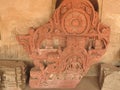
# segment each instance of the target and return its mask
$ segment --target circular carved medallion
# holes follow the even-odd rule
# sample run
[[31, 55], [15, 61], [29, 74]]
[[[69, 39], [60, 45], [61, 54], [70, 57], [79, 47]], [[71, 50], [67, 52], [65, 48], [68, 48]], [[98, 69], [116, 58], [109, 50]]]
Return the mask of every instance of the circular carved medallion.
[[88, 15], [83, 11], [81, 10], [73, 9], [69, 11], [64, 15], [64, 16], [62, 20], [62, 26], [63, 30], [69, 34], [80, 34], [88, 30], [90, 25], [88, 24], [90, 24], [90, 20]]

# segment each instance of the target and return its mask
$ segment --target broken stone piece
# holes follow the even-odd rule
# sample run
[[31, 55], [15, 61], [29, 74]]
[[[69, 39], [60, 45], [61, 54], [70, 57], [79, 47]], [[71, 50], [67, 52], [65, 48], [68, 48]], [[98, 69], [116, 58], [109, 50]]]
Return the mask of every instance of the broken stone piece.
[[23, 63], [25, 62], [19, 61], [12, 61], [0, 60], [0, 85], [3, 90], [9, 89], [7, 90], [13, 90], [13, 88], [21, 89], [22, 90], [24, 87], [25, 89], [26, 81], [26, 77], [27, 79], [26, 72], [27, 67], [26, 69], [27, 66]]
[[109, 64], [103, 64], [101, 65], [100, 76], [100, 82], [101, 90], [119, 90], [120, 88], [120, 68], [114, 66]]

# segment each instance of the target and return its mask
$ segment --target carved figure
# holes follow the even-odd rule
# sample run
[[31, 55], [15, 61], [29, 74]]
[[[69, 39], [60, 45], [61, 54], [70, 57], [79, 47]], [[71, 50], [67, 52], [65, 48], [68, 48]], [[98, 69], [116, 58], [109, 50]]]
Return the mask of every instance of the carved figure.
[[95, 11], [93, 6], [92, 5], [89, 0], [63, 0], [63, 1], [59, 7], [57, 8], [49, 22], [43, 25], [36, 29], [30, 29], [29, 34], [25, 35], [21, 35], [17, 36], [17, 38], [19, 42], [25, 49], [29, 55], [33, 60], [35, 67], [31, 69], [30, 76], [30, 86], [34, 88], [74, 88], [78, 84], [81, 79], [86, 73], [89, 70], [90, 66], [99, 61], [101, 56], [105, 53], [107, 46], [109, 42], [109, 38], [110, 28], [107, 26], [102, 24], [99, 20], [98, 16], [98, 12]]

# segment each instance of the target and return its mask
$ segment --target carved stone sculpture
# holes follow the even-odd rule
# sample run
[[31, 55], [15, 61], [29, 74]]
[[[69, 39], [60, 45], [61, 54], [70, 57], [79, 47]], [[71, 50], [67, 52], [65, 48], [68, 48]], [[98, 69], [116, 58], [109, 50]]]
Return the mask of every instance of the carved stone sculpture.
[[8, 90], [17, 90], [15, 89], [23, 90], [21, 89], [25, 88], [26, 83], [26, 79], [27, 77], [25, 73], [26, 71], [26, 66], [23, 62], [19, 61], [9, 61], [3, 60], [5, 61], [0, 61], [0, 90], [2, 89], [5, 90], [3, 89]]
[[82, 77], [86, 74], [89, 69], [91, 65], [99, 61], [101, 56], [105, 53], [107, 46], [109, 42], [109, 35], [110, 31], [109, 27], [105, 25], [100, 22], [98, 16], [98, 12], [95, 11], [93, 6], [90, 2], [89, 0], [63, 0], [61, 4], [55, 11], [52, 17], [49, 21], [49, 22], [35, 29], [31, 28], [28, 35], [21, 35], [17, 36], [18, 42], [22, 45], [29, 55], [33, 60], [35, 67], [31, 69], [30, 76], [30, 81], [29, 83], [32, 88], [74, 88], [78, 84]]

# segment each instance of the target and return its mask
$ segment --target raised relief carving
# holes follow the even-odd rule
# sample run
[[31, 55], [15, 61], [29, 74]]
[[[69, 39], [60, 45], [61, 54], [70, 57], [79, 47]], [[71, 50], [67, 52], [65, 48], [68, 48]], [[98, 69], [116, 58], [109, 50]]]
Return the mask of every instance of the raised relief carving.
[[31, 69], [30, 76], [30, 81], [29, 83], [32, 88], [72, 88], [76, 87], [76, 86], [89, 69], [91, 65], [99, 61], [100, 57], [105, 53], [109, 40], [109, 36], [110, 30], [108, 26], [102, 24], [99, 20], [98, 16], [98, 12], [95, 11], [93, 6], [92, 5], [89, 1], [90, 0], [63, 0], [63, 1], [59, 7], [58, 7], [54, 13], [53, 17], [49, 20], [49, 22], [43, 25], [36, 29], [31, 28], [28, 35], [21, 35], [17, 36], [17, 38], [19, 42], [25, 49], [29, 55], [33, 60], [35, 67]]

